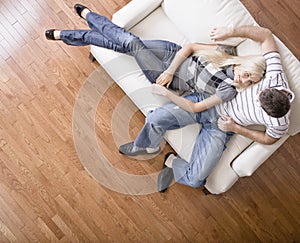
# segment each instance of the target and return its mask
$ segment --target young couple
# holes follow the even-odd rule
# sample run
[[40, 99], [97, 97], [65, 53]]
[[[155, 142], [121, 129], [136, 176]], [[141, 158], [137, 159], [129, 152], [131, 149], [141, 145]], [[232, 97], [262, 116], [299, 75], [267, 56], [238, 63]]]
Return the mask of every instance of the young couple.
[[[168, 97], [172, 102], [149, 112], [142, 130], [134, 141], [120, 146], [119, 150], [122, 154], [130, 156], [158, 153], [160, 150], [159, 145], [166, 131], [181, 128], [190, 124], [197, 123], [201, 124], [202, 128], [198, 135], [191, 157], [188, 162], [173, 153], [168, 153], [165, 157], [164, 166], [158, 177], [158, 191], [164, 192], [174, 179], [178, 183], [196, 188], [205, 185], [206, 179], [220, 159], [226, 144], [233, 133], [237, 133], [263, 144], [273, 144], [288, 131], [290, 104], [294, 96], [288, 85], [281, 63], [280, 56], [273, 35], [268, 29], [254, 26], [242, 26], [234, 28], [222, 27], [213, 29], [210, 34], [211, 40], [218, 41], [233, 37], [245, 37], [261, 43], [262, 55], [254, 56], [233, 56], [231, 48], [225, 48], [225, 51], [220, 51], [220, 46], [213, 44], [192, 43], [182, 47], [174, 43], [161, 40], [143, 40], [113, 23], [105, 17], [91, 11], [83, 5], [77, 4], [74, 7], [78, 15], [86, 20], [90, 29], [86, 30], [62, 30], [50, 29], [45, 32], [46, 38], [50, 40], [60, 40], [69, 45], [81, 46], [86, 45], [95, 45], [133, 56], [145, 75], [153, 85], [152, 93]], [[254, 124], [265, 125], [265, 132], [251, 130], [245, 127]], [[168, 89], [188, 91], [190, 94], [184, 97], [177, 96]]]

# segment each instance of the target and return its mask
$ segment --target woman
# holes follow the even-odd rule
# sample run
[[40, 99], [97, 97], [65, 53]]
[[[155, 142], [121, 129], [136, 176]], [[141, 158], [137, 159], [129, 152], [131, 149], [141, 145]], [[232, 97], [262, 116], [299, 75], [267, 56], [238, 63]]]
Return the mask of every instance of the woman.
[[[261, 56], [253, 56], [241, 57], [228, 55], [225, 52], [215, 51], [221, 47], [214, 44], [203, 44], [199, 43], [189, 44], [182, 48], [178, 45], [171, 42], [160, 40], [149, 40], [141, 41], [138, 37], [114, 24], [106, 18], [90, 11], [87, 7], [76, 3], [74, 7], [78, 15], [86, 20], [91, 30], [61, 30], [50, 29], [45, 32], [46, 38], [50, 40], [60, 40], [69, 45], [81, 46], [86, 45], [94, 45], [110, 49], [122, 53], [134, 56], [138, 64], [143, 71], [145, 75], [151, 83], [157, 83], [153, 87], [153, 93], [165, 96], [182, 108], [191, 112], [199, 112], [215, 105], [231, 99], [235, 97], [237, 91], [261, 80], [263, 76], [265, 68], [265, 59]], [[184, 98], [180, 97], [169, 91], [162, 86], [176, 90], [184, 91], [203, 92], [212, 95], [209, 99], [195, 104]]]

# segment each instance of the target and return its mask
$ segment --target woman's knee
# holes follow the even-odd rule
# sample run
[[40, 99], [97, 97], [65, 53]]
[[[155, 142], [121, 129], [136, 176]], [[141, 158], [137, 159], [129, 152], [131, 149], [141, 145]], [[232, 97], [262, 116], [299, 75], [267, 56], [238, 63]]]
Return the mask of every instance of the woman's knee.
[[124, 48], [126, 48], [128, 51], [133, 52], [138, 51], [144, 48], [144, 44], [143, 43], [140, 39], [140, 38], [132, 34], [129, 34], [127, 38], [126, 39], [123, 44]]

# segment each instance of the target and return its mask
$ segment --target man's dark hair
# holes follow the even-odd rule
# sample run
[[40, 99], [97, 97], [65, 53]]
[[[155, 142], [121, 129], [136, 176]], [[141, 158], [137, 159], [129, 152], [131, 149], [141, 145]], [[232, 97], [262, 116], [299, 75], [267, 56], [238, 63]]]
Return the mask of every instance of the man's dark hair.
[[288, 96], [285, 91], [281, 90], [278, 90], [274, 88], [269, 88], [271, 89], [266, 89], [262, 91], [259, 95], [259, 99], [261, 106], [267, 114], [271, 116], [272, 117], [278, 118], [283, 116], [286, 115], [290, 108], [290, 101]]

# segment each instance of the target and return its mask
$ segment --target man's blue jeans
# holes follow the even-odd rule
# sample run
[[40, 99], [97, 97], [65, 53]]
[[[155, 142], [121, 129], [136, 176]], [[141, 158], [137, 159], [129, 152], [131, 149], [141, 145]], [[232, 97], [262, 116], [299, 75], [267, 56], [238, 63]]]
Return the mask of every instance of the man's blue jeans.
[[[174, 43], [162, 40], [145, 40], [143, 41], [138, 37], [113, 23], [105, 17], [93, 12], [89, 12], [86, 17], [87, 22], [91, 30], [62, 30], [60, 37], [63, 42], [69, 45], [82, 46], [89, 45], [93, 45], [113, 50], [122, 53], [133, 56], [141, 69], [150, 82], [154, 83], [160, 74], [167, 69], [177, 52], [182, 47]], [[176, 89], [187, 90], [187, 85], [179, 83], [182, 87], [178, 88], [178, 76], [176, 73], [170, 87], [172, 89]]]
[[[135, 146], [143, 148], [148, 147], [153, 148], [158, 147], [166, 131], [181, 128], [190, 124], [198, 123], [201, 124], [202, 128], [197, 138], [189, 163], [181, 158], [176, 158], [173, 162], [173, 171], [176, 182], [196, 188], [205, 184], [206, 179], [220, 159], [226, 144], [232, 134], [221, 131], [218, 127], [217, 122], [219, 116], [214, 107], [202, 112], [196, 113], [190, 113], [180, 108], [173, 103], [170, 103], [166, 105], [148, 113], [144, 126], [137, 137], [134, 142]], [[196, 93], [186, 96], [187, 99], [195, 103], [207, 98], [207, 96], [203, 94]]]

